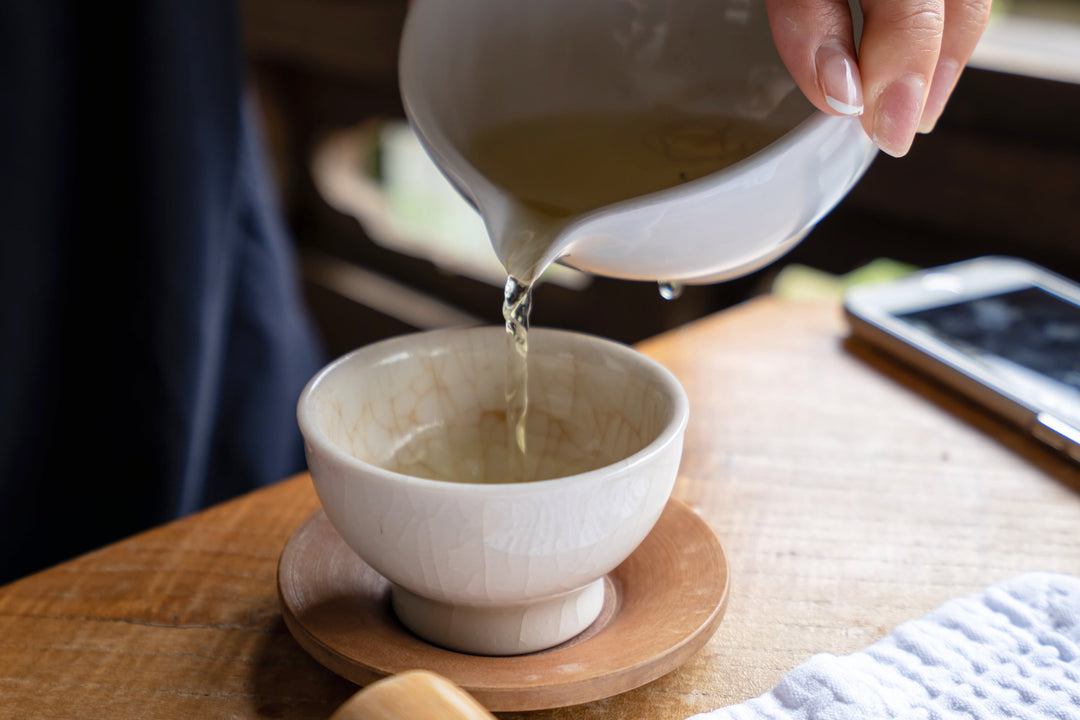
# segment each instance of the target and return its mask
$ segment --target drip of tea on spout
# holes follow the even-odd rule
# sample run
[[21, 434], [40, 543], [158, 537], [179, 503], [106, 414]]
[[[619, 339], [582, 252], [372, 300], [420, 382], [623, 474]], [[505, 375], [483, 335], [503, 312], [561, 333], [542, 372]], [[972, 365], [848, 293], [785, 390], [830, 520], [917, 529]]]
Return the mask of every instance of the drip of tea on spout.
[[682, 284], [675, 282], [665, 281], [658, 282], [659, 293], [663, 299], [670, 301], [678, 299], [682, 295], [684, 287]]

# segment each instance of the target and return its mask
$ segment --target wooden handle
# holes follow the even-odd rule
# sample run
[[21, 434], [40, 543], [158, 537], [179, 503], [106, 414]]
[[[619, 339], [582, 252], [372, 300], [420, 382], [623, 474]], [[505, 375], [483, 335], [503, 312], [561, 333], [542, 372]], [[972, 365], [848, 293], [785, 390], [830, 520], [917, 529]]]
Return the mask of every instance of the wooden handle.
[[471, 696], [449, 680], [432, 672], [416, 670], [387, 677], [364, 688], [347, 701], [332, 715], [330, 720], [496, 720], [493, 716]]

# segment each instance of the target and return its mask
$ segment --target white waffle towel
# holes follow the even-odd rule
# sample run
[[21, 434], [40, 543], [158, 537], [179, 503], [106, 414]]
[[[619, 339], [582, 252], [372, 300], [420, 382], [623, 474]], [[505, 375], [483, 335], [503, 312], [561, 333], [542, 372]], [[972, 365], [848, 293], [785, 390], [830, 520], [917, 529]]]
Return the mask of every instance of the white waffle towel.
[[891, 634], [863, 650], [844, 656], [817, 654], [791, 672], [770, 692], [744, 703], [693, 716], [690, 720], [854, 720], [894, 718], [901, 720], [996, 720], [1000, 718], [1080, 720], [1080, 578], [1050, 573], [1028, 573], [965, 598], [953, 599], [923, 618], [899, 625]]

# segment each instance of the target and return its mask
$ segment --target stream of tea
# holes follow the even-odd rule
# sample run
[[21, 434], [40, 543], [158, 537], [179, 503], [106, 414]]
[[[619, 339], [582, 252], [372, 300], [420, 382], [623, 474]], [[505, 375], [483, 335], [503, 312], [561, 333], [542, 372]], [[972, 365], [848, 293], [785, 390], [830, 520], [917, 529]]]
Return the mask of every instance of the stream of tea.
[[[504, 290], [503, 313], [509, 344], [506, 384], [508, 462], [503, 482], [527, 481], [528, 335], [533, 288], [546, 268], [544, 260], [563, 229], [576, 218], [602, 207], [693, 181], [747, 157], [776, 139], [780, 133], [746, 121], [720, 117], [658, 113], [633, 115], [587, 114], [533, 118], [494, 126], [475, 135], [465, 147], [465, 155], [476, 170], [504, 192], [511, 205], [510, 217], [495, 245], [506, 249], [503, 254], [508, 277]], [[660, 283], [661, 295], [671, 300], [682, 290], [676, 283]]]

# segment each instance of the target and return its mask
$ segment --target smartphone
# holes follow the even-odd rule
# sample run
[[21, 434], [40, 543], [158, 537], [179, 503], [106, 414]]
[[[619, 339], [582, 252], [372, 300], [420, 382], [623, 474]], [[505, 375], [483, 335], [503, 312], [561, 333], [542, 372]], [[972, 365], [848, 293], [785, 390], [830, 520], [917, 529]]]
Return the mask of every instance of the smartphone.
[[1012, 257], [988, 256], [925, 270], [882, 284], [852, 287], [845, 295], [844, 306], [852, 334], [907, 362], [952, 387], [1074, 461], [1080, 463], [1080, 284], [1032, 263]]

